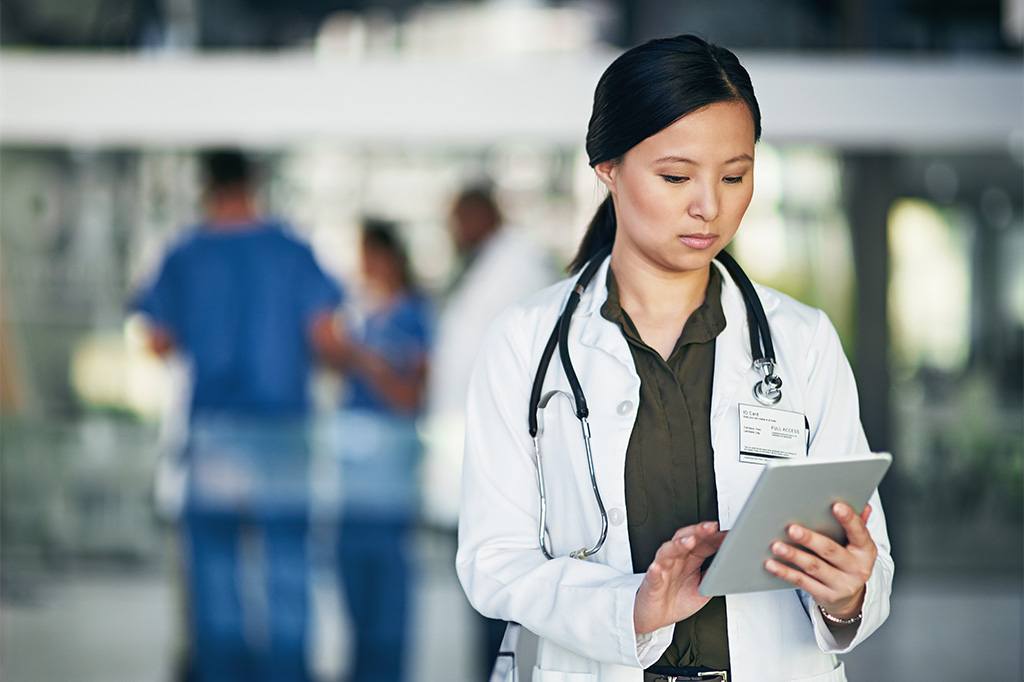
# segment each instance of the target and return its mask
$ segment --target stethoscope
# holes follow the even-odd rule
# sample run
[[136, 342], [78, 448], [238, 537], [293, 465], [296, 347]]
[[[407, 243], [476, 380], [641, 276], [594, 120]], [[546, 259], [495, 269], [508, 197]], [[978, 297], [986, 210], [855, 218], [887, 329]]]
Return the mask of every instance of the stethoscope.
[[[546, 525], [547, 505], [540, 441], [544, 429], [543, 411], [557, 395], [573, 402], [576, 416], [580, 423], [587, 459], [590, 481], [602, 520], [600, 536], [592, 547], [584, 547], [569, 553], [570, 558], [586, 559], [598, 553], [607, 538], [608, 518], [597, 484], [593, 458], [587, 401], [569, 354], [568, 335], [572, 317], [584, 292], [610, 251], [610, 247], [606, 247], [588, 262], [576, 282], [545, 346], [531, 390], [529, 412], [529, 431], [533, 441], [540, 502], [540, 514], [538, 526], [538, 540], [541, 550], [548, 559], [554, 558], [550, 535]], [[753, 397], [764, 406], [776, 405], [781, 399], [782, 380], [775, 374], [776, 360], [769, 327], [763, 307], [752, 283], [734, 259], [724, 250], [715, 257], [726, 269], [739, 288], [746, 307], [753, 366], [763, 377], [752, 386]], [[543, 383], [556, 347], [572, 394], [559, 390], [552, 390], [542, 395]]]

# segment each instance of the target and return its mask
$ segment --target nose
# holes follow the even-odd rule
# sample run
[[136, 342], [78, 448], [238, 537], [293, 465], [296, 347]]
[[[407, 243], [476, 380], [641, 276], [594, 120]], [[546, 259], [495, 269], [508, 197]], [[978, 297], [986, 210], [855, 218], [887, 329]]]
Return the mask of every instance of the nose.
[[691, 201], [688, 208], [688, 214], [693, 218], [701, 220], [704, 222], [712, 222], [717, 216], [719, 212], [719, 197], [718, 199], [716, 188], [707, 184], [701, 184], [693, 183], [697, 193], [691, 197]]

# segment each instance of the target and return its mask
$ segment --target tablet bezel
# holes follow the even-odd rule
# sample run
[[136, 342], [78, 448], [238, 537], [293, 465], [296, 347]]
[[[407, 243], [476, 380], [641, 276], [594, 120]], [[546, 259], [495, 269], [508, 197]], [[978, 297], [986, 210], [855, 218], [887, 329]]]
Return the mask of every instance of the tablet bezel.
[[845, 533], [830, 511], [835, 501], [844, 501], [859, 511], [864, 508], [891, 464], [891, 454], [884, 452], [836, 458], [821, 458], [779, 461], [767, 464], [719, 550], [702, 578], [699, 590], [702, 595], [710, 596], [790, 589], [795, 587], [770, 573], [764, 568], [764, 562], [773, 557], [770, 547], [775, 540], [788, 541], [784, 531], [789, 524], [798, 523], [829, 536], [845, 545]]

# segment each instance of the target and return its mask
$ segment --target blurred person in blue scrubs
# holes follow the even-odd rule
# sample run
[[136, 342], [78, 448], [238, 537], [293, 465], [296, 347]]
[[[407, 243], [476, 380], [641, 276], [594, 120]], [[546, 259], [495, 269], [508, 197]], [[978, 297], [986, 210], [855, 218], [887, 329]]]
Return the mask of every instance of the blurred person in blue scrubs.
[[419, 464], [422, 450], [416, 427], [424, 396], [432, 322], [431, 307], [414, 282], [406, 252], [397, 235], [394, 223], [367, 218], [361, 232], [361, 265], [364, 284], [363, 301], [351, 318], [347, 354], [341, 365], [346, 377], [346, 388], [337, 429], [341, 470], [341, 520], [337, 546], [340, 576], [354, 631], [354, 660], [348, 678], [354, 682], [402, 680], [407, 666], [409, 613], [413, 573], [410, 559], [412, 532], [419, 510]]
[[308, 379], [317, 357], [332, 358], [343, 352], [332, 319], [343, 298], [341, 289], [320, 269], [310, 248], [290, 233], [287, 224], [261, 214], [255, 200], [253, 170], [243, 153], [229, 149], [203, 153], [205, 220], [189, 230], [166, 255], [154, 280], [132, 303], [148, 319], [150, 348], [162, 357], [177, 353], [189, 364], [191, 379], [188, 432], [182, 457], [186, 472], [186, 490], [180, 525], [188, 599], [190, 677], [200, 680], [307, 680], [308, 561]]

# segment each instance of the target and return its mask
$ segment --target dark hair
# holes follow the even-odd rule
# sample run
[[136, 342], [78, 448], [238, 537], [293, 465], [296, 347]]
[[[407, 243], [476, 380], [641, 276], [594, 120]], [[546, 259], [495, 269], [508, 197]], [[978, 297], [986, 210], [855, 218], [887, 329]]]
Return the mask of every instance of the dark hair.
[[222, 148], [203, 151], [200, 156], [204, 186], [209, 192], [228, 188], [247, 187], [252, 180], [253, 172], [252, 164], [241, 150]]
[[361, 236], [365, 245], [371, 248], [385, 252], [397, 264], [402, 287], [408, 291], [415, 292], [417, 289], [411, 269], [407, 252], [405, 247], [397, 234], [397, 225], [394, 221], [373, 217], [365, 217], [362, 222]]
[[453, 201], [453, 206], [467, 206], [474, 205], [482, 208], [490, 214], [495, 224], [500, 224], [504, 220], [496, 198], [493, 184], [486, 180], [467, 185], [460, 190]]
[[[740, 100], [746, 104], [752, 115], [756, 142], [761, 136], [760, 113], [748, 73], [732, 52], [692, 35], [681, 35], [676, 37], [652, 40], [629, 50], [613, 61], [600, 78], [595, 91], [593, 108], [586, 139], [590, 167], [605, 161], [619, 159], [630, 149], [689, 113], [714, 103]], [[576, 273], [596, 254], [613, 243], [616, 229], [613, 201], [609, 194], [597, 210], [569, 267], [570, 272]]]

